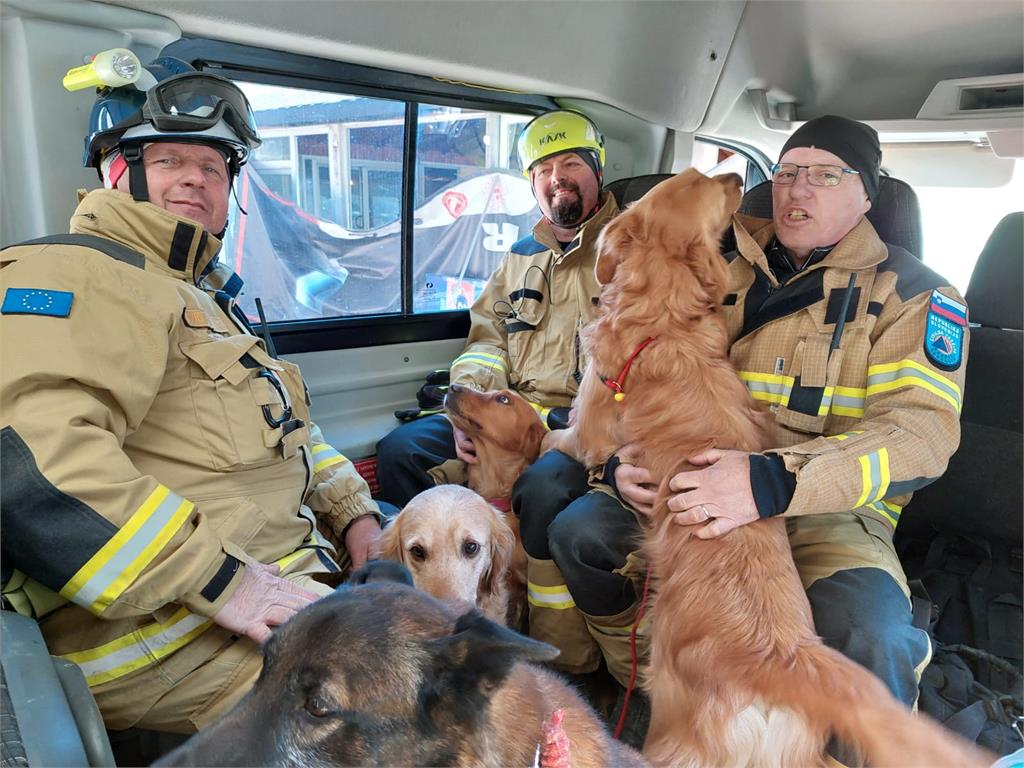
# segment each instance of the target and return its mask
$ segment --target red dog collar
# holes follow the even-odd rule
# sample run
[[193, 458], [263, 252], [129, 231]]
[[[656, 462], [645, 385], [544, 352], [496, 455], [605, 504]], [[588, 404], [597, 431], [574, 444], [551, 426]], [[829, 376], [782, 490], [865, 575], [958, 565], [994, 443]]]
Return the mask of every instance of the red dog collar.
[[502, 512], [507, 513], [511, 513], [512, 509], [511, 504], [511, 497], [492, 498], [487, 500], [487, 502]]
[[614, 399], [617, 402], [622, 402], [625, 398], [624, 387], [625, 381], [631, 366], [637, 356], [651, 343], [655, 340], [655, 337], [648, 337], [637, 347], [627, 359], [623, 367], [616, 378], [607, 378], [599, 374], [599, 377], [603, 384], [611, 389], [615, 392]]

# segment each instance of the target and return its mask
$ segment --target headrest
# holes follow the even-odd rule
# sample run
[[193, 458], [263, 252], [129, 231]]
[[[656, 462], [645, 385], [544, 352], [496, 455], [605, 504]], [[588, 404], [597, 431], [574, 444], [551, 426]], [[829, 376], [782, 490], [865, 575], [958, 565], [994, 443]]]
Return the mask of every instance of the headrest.
[[969, 307], [970, 322], [988, 327], [1020, 330], [1024, 329], [1022, 317], [1024, 310], [1024, 212], [1013, 212], [1005, 216], [996, 226], [983, 249], [974, 267], [965, 297]]
[[664, 180], [670, 178], [675, 174], [665, 173], [659, 173], [621, 179], [606, 184], [604, 188], [614, 196], [620, 209], [639, 199], [654, 186]]
[[[872, 224], [883, 242], [902, 247], [920, 259], [922, 254], [922, 232], [919, 206], [916, 194], [907, 183], [893, 177], [881, 176], [878, 195], [866, 217]], [[769, 180], [752, 188], [745, 194], [739, 212], [761, 218], [772, 218], [772, 186]]]

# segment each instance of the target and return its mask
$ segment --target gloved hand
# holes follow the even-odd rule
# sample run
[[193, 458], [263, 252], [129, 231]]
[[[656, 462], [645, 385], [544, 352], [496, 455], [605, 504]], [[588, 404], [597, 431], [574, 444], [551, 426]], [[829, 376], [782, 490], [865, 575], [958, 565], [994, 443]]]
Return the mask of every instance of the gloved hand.
[[224, 605], [212, 618], [216, 624], [238, 635], [245, 635], [261, 645], [270, 635], [272, 627], [282, 624], [308, 604], [318, 599], [319, 595], [279, 577], [280, 568], [275, 564], [264, 564], [256, 562], [244, 563], [241, 583]]
[[433, 371], [427, 375], [426, 382], [417, 392], [417, 401], [421, 409], [427, 410], [441, 408], [450, 383], [449, 372], [446, 368]]
[[549, 412], [546, 419], [546, 423], [549, 430], [564, 429], [572, 425], [574, 420], [570, 416], [573, 410], [568, 407], [552, 407]]
[[396, 419], [405, 422], [412, 421], [430, 415], [444, 412], [444, 397], [447, 392], [449, 383], [449, 371], [445, 369], [436, 369], [427, 375], [425, 384], [421, 386], [416, 395], [419, 408], [398, 410], [394, 412]]

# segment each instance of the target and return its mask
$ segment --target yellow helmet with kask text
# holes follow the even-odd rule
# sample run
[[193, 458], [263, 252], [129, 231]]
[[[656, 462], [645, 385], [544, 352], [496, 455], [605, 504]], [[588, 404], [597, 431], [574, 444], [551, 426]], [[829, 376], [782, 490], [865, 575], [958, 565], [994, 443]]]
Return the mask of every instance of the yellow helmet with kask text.
[[585, 151], [591, 153], [599, 169], [603, 169], [605, 160], [604, 139], [592, 121], [581, 113], [569, 110], [555, 110], [538, 116], [525, 125], [518, 138], [517, 148], [524, 175], [528, 177], [533, 166], [544, 159], [569, 151]]

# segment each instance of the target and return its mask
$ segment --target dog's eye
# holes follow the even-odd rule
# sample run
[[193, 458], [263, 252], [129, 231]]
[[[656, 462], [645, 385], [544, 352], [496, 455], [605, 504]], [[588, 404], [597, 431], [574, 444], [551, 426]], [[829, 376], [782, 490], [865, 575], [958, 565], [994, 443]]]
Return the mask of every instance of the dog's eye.
[[496, 398], [499, 403], [505, 405], [510, 404], [510, 399], [507, 395], [501, 394]]
[[423, 547], [419, 545], [415, 545], [409, 548], [410, 555], [415, 559], [421, 561], [426, 559], [426, 553]]
[[331, 712], [331, 707], [327, 700], [316, 694], [309, 695], [305, 702], [305, 709], [311, 715], [318, 718], [324, 717]]
[[476, 556], [480, 549], [480, 545], [474, 541], [466, 541], [463, 545], [463, 552], [465, 556], [470, 557]]

